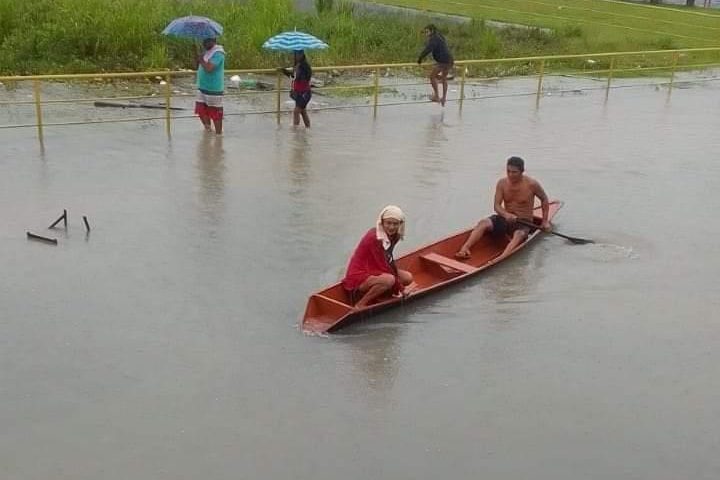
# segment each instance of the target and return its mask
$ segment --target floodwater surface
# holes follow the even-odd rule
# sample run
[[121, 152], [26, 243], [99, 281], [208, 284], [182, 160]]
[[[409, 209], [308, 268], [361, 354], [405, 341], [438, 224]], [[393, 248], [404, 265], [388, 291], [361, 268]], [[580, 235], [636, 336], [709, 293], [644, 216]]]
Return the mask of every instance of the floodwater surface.
[[[641, 87], [613, 90], [606, 104], [603, 90], [543, 97], [539, 111], [530, 95], [466, 102], [460, 116], [456, 103], [383, 107], [374, 121], [368, 109], [314, 112], [312, 130], [291, 128], [285, 115], [279, 128], [271, 116], [229, 116], [224, 137], [203, 134], [196, 119], [176, 120], [168, 143], [162, 121], [46, 128], [44, 150], [38, 146], [33, 129], [2, 130], [0, 213], [0, 477], [10, 480], [183, 479], [569, 479], [715, 479], [720, 477], [720, 363], [717, 280], [720, 267], [719, 165], [720, 84], [708, 82], [674, 90]], [[406, 237], [398, 254], [467, 227], [491, 211], [493, 189], [510, 154], [525, 157], [528, 174], [540, 180], [550, 196], [566, 202], [555, 222], [557, 231], [597, 240], [596, 245], [574, 246], [550, 235], [481, 277], [325, 337], [303, 335], [297, 327], [309, 294], [340, 278], [352, 249], [386, 203], [401, 205], [408, 217]], [[57, 247], [27, 240], [27, 230], [58, 237]], [[65, 208], [69, 213], [68, 230], [46, 230]], [[502, 85], [533, 85], [532, 80], [510, 80]], [[87, 215], [92, 231], [86, 235], [81, 216]]]

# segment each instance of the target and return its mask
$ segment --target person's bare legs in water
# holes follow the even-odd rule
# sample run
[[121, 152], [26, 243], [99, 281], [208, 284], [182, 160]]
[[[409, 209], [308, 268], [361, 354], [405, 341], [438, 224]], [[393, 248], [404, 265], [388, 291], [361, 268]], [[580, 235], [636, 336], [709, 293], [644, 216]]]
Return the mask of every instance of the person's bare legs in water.
[[211, 132], [212, 130], [211, 125], [211, 121], [209, 117], [205, 115], [200, 114], [199, 117], [206, 132]]
[[442, 96], [440, 100], [441, 105], [444, 107], [447, 99], [448, 85], [447, 79], [450, 68], [450, 66], [443, 65], [439, 73], [440, 80], [442, 84], [443, 91]]
[[[440, 64], [436, 64], [433, 68], [430, 75], [430, 80], [433, 92], [431, 99], [431, 101], [440, 103], [444, 107], [447, 100], [448, 84], [447, 80], [450, 68], [450, 65]], [[439, 92], [439, 85], [442, 85], [442, 96]]]
[[298, 106], [296, 106], [293, 111], [293, 122], [294, 126], [299, 126], [300, 122], [300, 118], [302, 118], [305, 127], [310, 129], [311, 124], [308, 113], [307, 114], [306, 108], [301, 108]]
[[430, 75], [430, 81], [433, 92], [431, 99], [432, 102], [440, 102], [440, 98], [438, 90], [438, 80], [442, 71], [440, 65], [435, 65], [432, 69]]
[[[215, 129], [215, 133], [218, 135], [222, 135], [223, 127], [223, 119], [221, 118], [212, 121], [214, 125]], [[209, 121], [208, 123], [208, 128], [209, 126]]]

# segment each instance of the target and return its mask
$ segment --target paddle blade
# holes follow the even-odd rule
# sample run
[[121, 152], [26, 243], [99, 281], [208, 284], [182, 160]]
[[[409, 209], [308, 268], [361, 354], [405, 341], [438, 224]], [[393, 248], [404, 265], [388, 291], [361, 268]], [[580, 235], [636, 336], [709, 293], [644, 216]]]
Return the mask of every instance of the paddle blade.
[[584, 244], [594, 244], [595, 242], [594, 240], [578, 238], [574, 237], [567, 237], [568, 240], [574, 244], [579, 244], [577, 245]]
[[591, 244], [596, 243], [592, 240], [582, 238], [569, 236], [555, 231], [551, 231], [546, 232], [557, 236], [558, 236], [567, 240], [574, 244]]

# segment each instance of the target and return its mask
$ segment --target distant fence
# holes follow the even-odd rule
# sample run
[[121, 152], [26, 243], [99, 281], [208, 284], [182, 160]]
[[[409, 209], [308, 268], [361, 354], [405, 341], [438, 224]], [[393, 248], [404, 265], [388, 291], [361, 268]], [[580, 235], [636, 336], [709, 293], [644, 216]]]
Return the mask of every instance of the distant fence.
[[[188, 114], [176, 114], [177, 107], [173, 106], [173, 100], [181, 97], [173, 92], [173, 80], [194, 75], [193, 71], [158, 71], [152, 72], [15, 76], [0, 77], [0, 82], [10, 85], [30, 82], [32, 86], [32, 100], [0, 100], [0, 106], [33, 106], [35, 123], [0, 124], [0, 129], [21, 128], [36, 128], [38, 139], [42, 144], [44, 127], [146, 121], [164, 121], [166, 134], [171, 137], [173, 120], [194, 117]], [[597, 53], [511, 58], [467, 60], [456, 61], [454, 84], [459, 88], [458, 98], [447, 101], [456, 102], [460, 111], [466, 101], [506, 96], [535, 95], [535, 107], [539, 108], [545, 77], [557, 75], [601, 77], [603, 85], [584, 89], [604, 89], [606, 101], [614, 79], [622, 75], [634, 77], [663, 74], [670, 77], [665, 81], [633, 85], [667, 85], [669, 96], [672, 91], [676, 71], [705, 69], [720, 66], [720, 47], [650, 51]], [[394, 70], [399, 72], [419, 68], [415, 63], [397, 63], [320, 67], [314, 68], [314, 72], [366, 72], [371, 74], [364, 83], [323, 86], [312, 89], [316, 92], [342, 94], [363, 92], [370, 97], [366, 104], [353, 104], [317, 107], [313, 110], [370, 107], [375, 118], [381, 106], [424, 103], [429, 100], [415, 100], [380, 103], [380, 92], [390, 87], [407, 87], [427, 84], [419, 81], [405, 82], [400, 76], [394, 84], [381, 84], [382, 73], [388, 74]], [[106, 119], [90, 119], [50, 122], [44, 121], [44, 110], [49, 107], [65, 104], [78, 104], [102, 102], [142, 100], [162, 98], [165, 104], [152, 106], [162, 110], [162, 115]], [[99, 80], [137, 80], [141, 79], [161, 79], [158, 95], [146, 95], [59, 99], [44, 99], [43, 84], [49, 82], [85, 82]], [[283, 113], [282, 98], [287, 95], [288, 89], [283, 87], [285, 75], [273, 69], [254, 69], [250, 70], [225, 70], [227, 75], [239, 74], [272, 75], [275, 79], [271, 91], [240, 91], [227, 96], [274, 96], [273, 108], [226, 113], [226, 115], [274, 114], [279, 125]], [[466, 87], [513, 74], [537, 77], [537, 85], [532, 92], [492, 95], [466, 96]], [[482, 75], [492, 71], [500, 73], [495, 76]], [[715, 78], [697, 80], [706, 82]], [[482, 73], [475, 76], [473, 70]]]

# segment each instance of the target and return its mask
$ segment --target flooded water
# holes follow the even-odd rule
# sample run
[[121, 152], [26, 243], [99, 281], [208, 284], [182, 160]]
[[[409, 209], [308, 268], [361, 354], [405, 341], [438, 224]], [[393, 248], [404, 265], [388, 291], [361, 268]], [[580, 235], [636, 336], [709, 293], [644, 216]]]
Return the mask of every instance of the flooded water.
[[[455, 103], [384, 107], [374, 122], [368, 109], [312, 112], [312, 131], [276, 125], [272, 116], [229, 116], [224, 138], [202, 133], [195, 119], [177, 120], [169, 143], [160, 122], [46, 128], [43, 151], [32, 129], [1, 130], [0, 249], [0, 477], [7, 479], [233, 479], [237, 478], [392, 479], [480, 478], [505, 479], [717, 479], [720, 475], [720, 364], [717, 281], [720, 262], [719, 226], [713, 215], [719, 208], [720, 84], [711, 82], [676, 89], [668, 102], [665, 88], [642, 87], [613, 90], [606, 105], [603, 90], [546, 96], [536, 111], [533, 96], [466, 102], [461, 116]], [[385, 203], [399, 204], [408, 214], [408, 233], [399, 253], [466, 227], [491, 211], [493, 187], [509, 155], [524, 156], [528, 173], [541, 181], [550, 195], [566, 202], [556, 221], [557, 231], [597, 240], [597, 245], [575, 246], [550, 236], [480, 278], [325, 337], [305, 336], [296, 328], [309, 294], [340, 278], [350, 252]], [[532, 89], [532, 80], [512, 80], [477, 89]], [[27, 230], [58, 237], [57, 247], [28, 241]], [[68, 231], [46, 229], [66, 208], [69, 213]], [[92, 229], [87, 236], [81, 218], [86, 214]]]

